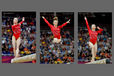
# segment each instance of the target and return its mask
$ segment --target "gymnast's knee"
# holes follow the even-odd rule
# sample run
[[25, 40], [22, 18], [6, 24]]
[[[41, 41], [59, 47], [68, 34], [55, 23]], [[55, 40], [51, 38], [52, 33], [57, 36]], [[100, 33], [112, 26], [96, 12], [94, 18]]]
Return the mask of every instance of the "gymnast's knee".
[[95, 46], [92, 46], [93, 49], [95, 49]]

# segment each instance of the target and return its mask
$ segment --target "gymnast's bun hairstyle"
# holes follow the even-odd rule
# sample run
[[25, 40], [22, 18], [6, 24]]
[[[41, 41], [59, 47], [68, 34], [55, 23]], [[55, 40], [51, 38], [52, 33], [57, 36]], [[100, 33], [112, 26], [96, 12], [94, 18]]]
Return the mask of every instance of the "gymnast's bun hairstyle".
[[57, 20], [58, 22], [58, 17], [56, 15], [53, 19], [53, 20]]

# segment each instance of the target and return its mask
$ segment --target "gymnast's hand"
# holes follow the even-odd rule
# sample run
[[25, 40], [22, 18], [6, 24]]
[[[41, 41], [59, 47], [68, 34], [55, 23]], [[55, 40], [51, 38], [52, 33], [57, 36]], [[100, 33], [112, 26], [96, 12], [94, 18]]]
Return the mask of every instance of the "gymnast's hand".
[[85, 15], [84, 19], [87, 20], [86, 16]]
[[101, 28], [97, 26], [97, 29], [99, 29]]
[[24, 18], [23, 16], [22, 21], [25, 21], [25, 17]]
[[46, 17], [42, 16], [43, 19]]
[[70, 19], [66, 22], [69, 23], [70, 23]]

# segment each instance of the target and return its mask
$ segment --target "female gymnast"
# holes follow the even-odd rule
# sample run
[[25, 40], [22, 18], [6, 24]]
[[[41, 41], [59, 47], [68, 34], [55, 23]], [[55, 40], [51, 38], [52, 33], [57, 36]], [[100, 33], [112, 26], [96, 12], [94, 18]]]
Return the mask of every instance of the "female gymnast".
[[62, 28], [68, 24], [69, 22], [70, 24], [70, 19], [66, 22], [60, 26], [58, 26], [58, 17], [54, 17], [53, 21], [53, 25], [48, 22], [44, 16], [41, 17], [44, 19], [44, 20], [48, 25], [50, 27], [52, 32], [54, 36], [53, 43], [60, 43], [61, 41], [61, 37], [60, 33], [61, 29]]
[[14, 55], [15, 57], [13, 58], [16, 58], [20, 56], [19, 53], [19, 48], [21, 41], [20, 34], [21, 36], [21, 25], [25, 20], [25, 18], [23, 17], [21, 22], [19, 24], [18, 22], [18, 18], [14, 18], [13, 21], [12, 29], [13, 33], [12, 39], [13, 49]]
[[89, 45], [92, 50], [91, 53], [92, 51], [92, 57], [91, 62], [95, 61], [95, 59], [97, 51], [97, 38], [98, 34], [99, 34], [104, 30], [102, 29], [98, 27], [97, 26], [98, 31], [96, 31], [96, 25], [94, 24], [92, 24], [91, 29], [90, 29], [86, 16], [85, 18], [86, 24], [89, 34], [90, 38], [89, 43]]

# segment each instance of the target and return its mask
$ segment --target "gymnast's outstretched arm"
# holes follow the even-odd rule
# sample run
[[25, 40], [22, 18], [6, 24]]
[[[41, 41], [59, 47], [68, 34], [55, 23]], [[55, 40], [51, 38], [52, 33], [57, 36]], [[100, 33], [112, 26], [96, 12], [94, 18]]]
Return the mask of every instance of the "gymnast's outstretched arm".
[[69, 23], [70, 23], [70, 18], [69, 20], [60, 26], [57, 27], [62, 28], [65, 26]]

